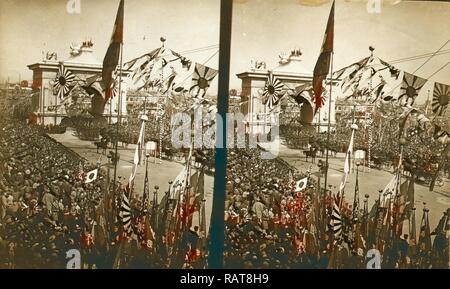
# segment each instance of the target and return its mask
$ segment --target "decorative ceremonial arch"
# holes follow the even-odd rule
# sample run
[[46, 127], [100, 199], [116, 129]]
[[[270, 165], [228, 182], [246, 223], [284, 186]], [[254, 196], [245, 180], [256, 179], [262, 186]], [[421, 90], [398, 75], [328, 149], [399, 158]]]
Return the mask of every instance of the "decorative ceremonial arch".
[[[58, 93], [59, 88], [63, 85], [56, 78], [59, 74], [62, 66], [67, 75], [73, 75], [73, 85], [77, 88], [81, 88], [81, 83], [85, 83], [88, 78], [101, 74], [102, 70], [102, 63], [93, 57], [93, 43], [90, 41], [84, 41], [81, 45], [71, 44], [68, 58], [61, 61], [56, 58], [56, 53], [51, 53], [52, 57], [44, 57], [41, 61], [28, 65], [28, 68], [33, 71], [33, 89], [37, 92], [32, 102], [34, 111], [38, 116], [38, 123], [43, 124], [52, 124], [56, 125], [60, 123], [62, 119], [68, 116], [65, 105], [71, 102], [71, 96], [72, 92], [65, 88]], [[104, 115], [109, 117], [114, 120], [117, 116], [117, 110], [119, 106], [117, 97], [106, 104], [104, 110]], [[126, 96], [122, 98], [122, 112], [126, 120]], [[91, 107], [91, 100], [85, 105]], [[127, 75], [128, 71], [124, 71], [122, 75]]]

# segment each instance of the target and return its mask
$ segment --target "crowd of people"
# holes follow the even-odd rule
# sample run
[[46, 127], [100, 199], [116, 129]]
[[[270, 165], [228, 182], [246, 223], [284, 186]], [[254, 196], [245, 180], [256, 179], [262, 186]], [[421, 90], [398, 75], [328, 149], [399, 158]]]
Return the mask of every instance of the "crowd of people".
[[[446, 211], [435, 230], [430, 234], [429, 228], [422, 226], [418, 239], [414, 239], [407, 234], [400, 234], [391, 229], [391, 237], [385, 237], [389, 226], [382, 222], [383, 230], [376, 232], [376, 213], [383, 210], [377, 202], [371, 210], [363, 211], [361, 207], [356, 213], [362, 221], [355, 221], [355, 216], [351, 204], [329, 191], [324, 195], [324, 189], [318, 194], [317, 184], [312, 178], [308, 178], [308, 186], [300, 191], [294, 182], [308, 176], [298, 172], [280, 159], [266, 160], [260, 158], [260, 150], [239, 150], [230, 152], [227, 174], [228, 184], [226, 206], [226, 230], [225, 265], [229, 268], [365, 268], [369, 260], [365, 254], [371, 249], [377, 249], [381, 254], [381, 268], [448, 268], [448, 238], [446, 234], [449, 224]], [[331, 221], [334, 202], [341, 202], [340, 212], [343, 226], [343, 234], [336, 238]], [[361, 232], [363, 227], [367, 228], [363, 239]], [[435, 240], [431, 246], [431, 235], [436, 235]], [[390, 218], [385, 213], [383, 218]]]
[[[317, 183], [310, 177], [306, 188], [297, 189], [295, 181], [309, 176], [298, 172], [292, 167], [280, 159], [272, 160], [265, 160], [260, 157], [261, 150], [255, 149], [245, 150], [241, 149], [230, 153], [227, 175], [228, 182], [226, 206], [226, 237], [225, 262], [226, 268], [327, 268], [329, 262], [330, 244], [328, 234], [319, 235], [317, 201], [316, 197]], [[346, 202], [343, 207], [343, 211], [347, 216], [350, 211]], [[325, 200], [329, 207], [331, 200], [328, 196]]]
[[[409, 162], [414, 161], [416, 174], [420, 182], [425, 183], [429, 185], [438, 167], [442, 176], [450, 176], [450, 159], [446, 156], [439, 155], [444, 149], [445, 145], [434, 139], [432, 134], [428, 131], [417, 129], [411, 126], [407, 131], [407, 143], [404, 147], [403, 154], [403, 158]], [[307, 161], [310, 156], [312, 160], [317, 156], [324, 156], [327, 147], [331, 156], [336, 156], [336, 153], [345, 153], [347, 149], [351, 133], [350, 124], [343, 122], [337, 124], [336, 130], [331, 132], [329, 142], [326, 133], [318, 133], [313, 130], [306, 130], [296, 126], [286, 124], [281, 127], [281, 136], [289, 147], [295, 149], [303, 149]], [[354, 147], [354, 151], [361, 150], [365, 152], [366, 163], [370, 162], [371, 166], [378, 169], [395, 170], [399, 159], [400, 149], [398, 145], [393, 145], [392, 140], [398, 139], [398, 121], [393, 120], [385, 123], [373, 125], [378, 128], [372, 130], [370, 149], [370, 160], [369, 157], [369, 135], [366, 123], [359, 123], [359, 125], [364, 131], [355, 134]], [[443, 158], [447, 161], [440, 163]]]
[[[161, 233], [161, 229], [166, 200], [160, 202], [161, 209], [155, 212], [151, 198], [144, 201], [142, 194], [133, 193], [130, 202], [132, 232], [125, 232], [122, 221], [121, 210], [123, 195], [128, 189], [125, 183], [113, 183], [104, 169], [96, 164], [91, 164], [77, 154], [48, 136], [48, 128], [29, 124], [24, 121], [10, 121], [9, 117], [2, 116], [0, 122], [0, 268], [66, 268], [70, 263], [71, 255], [67, 253], [74, 249], [80, 252], [80, 267], [85, 268], [135, 268], [204, 267], [198, 257], [194, 244], [199, 238], [195, 228], [186, 228], [183, 234], [177, 234], [181, 242], [175, 241], [173, 232]], [[87, 182], [87, 173], [98, 168], [97, 178], [91, 182]], [[159, 223], [150, 223], [150, 219], [158, 214]]]
[[97, 182], [85, 183], [85, 173], [95, 168], [95, 165], [90, 164], [75, 153], [46, 135], [44, 130], [18, 122], [7, 122], [3, 119], [1, 123], [0, 145], [0, 220], [0, 253], [1, 267], [32, 268], [64, 268], [67, 250], [82, 247], [84, 233], [91, 232], [95, 212], [102, 200], [107, 184], [104, 170], [100, 169]]

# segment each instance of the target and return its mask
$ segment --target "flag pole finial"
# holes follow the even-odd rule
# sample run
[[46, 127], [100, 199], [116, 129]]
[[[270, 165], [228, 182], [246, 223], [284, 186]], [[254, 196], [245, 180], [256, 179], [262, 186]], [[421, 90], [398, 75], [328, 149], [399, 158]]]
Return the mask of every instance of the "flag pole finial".
[[162, 47], [166, 46], [165, 45], [166, 38], [162, 36], [161, 35], [160, 40], [162, 44]]

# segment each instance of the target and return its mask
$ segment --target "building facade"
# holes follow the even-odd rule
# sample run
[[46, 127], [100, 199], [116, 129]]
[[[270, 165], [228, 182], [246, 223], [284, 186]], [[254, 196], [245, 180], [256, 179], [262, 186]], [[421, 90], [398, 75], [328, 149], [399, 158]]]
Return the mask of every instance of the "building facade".
[[[272, 69], [267, 69], [265, 62], [257, 61], [252, 61], [250, 69], [236, 75], [242, 81], [241, 90], [241, 111], [246, 117], [247, 127], [247, 131], [252, 132], [257, 128], [257, 132], [268, 132], [272, 124], [274, 124], [280, 113], [298, 113], [301, 107], [292, 99], [297, 93], [297, 88], [312, 82], [313, 73], [304, 67], [301, 59], [302, 53], [299, 49], [293, 49], [289, 54], [283, 53], [279, 55], [279, 65]], [[263, 94], [266, 83], [270, 73], [283, 83], [282, 97], [279, 105], [270, 111], [264, 103]], [[328, 126], [328, 98], [326, 94], [324, 106], [315, 114], [312, 124], [322, 132], [326, 131]], [[338, 88], [337, 83], [333, 83], [331, 105], [330, 122], [331, 126], [335, 126], [335, 105]]]

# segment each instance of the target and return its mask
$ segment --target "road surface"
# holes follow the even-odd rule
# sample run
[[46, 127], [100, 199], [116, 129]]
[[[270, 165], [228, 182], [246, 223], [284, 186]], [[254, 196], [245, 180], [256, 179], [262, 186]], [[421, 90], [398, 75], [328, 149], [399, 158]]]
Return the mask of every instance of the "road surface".
[[[159, 187], [158, 194], [158, 202], [162, 199], [169, 186], [168, 182], [173, 181], [183, 168], [184, 164], [174, 161], [161, 160], [157, 158], [155, 163], [153, 157], [150, 157], [148, 167], [149, 171], [150, 195], [152, 200], [155, 185]], [[65, 134], [53, 134], [49, 136], [94, 164], [99, 160], [102, 166], [107, 168], [108, 158], [100, 153], [97, 154], [95, 144], [90, 141], [86, 141], [78, 139], [73, 130], [68, 129]], [[120, 160], [118, 165], [117, 174], [123, 184], [127, 183], [132, 170], [134, 154], [136, 145], [129, 144], [127, 149], [121, 148], [119, 143], [119, 150]], [[205, 204], [207, 220], [206, 221], [207, 228], [209, 228], [209, 216], [211, 215], [213, 184], [213, 177], [209, 176], [205, 174], [205, 192], [206, 204]], [[138, 166], [135, 178], [135, 193], [141, 195], [143, 192], [145, 173], [145, 164]], [[193, 225], [198, 224], [198, 216], [194, 213]], [[114, 169], [110, 168], [110, 178], [113, 179]], [[110, 147], [107, 152], [113, 149]]]

